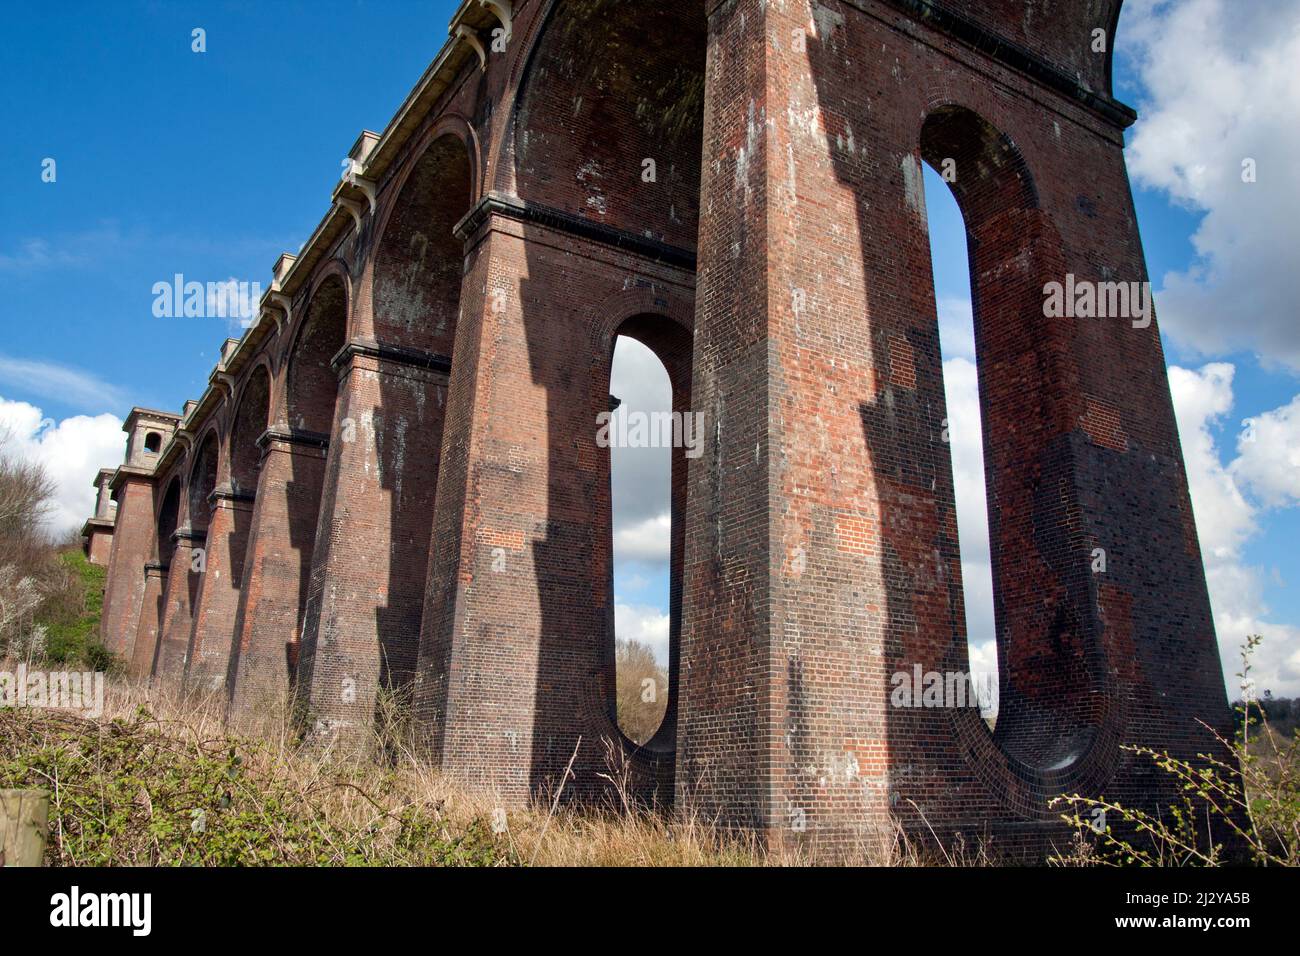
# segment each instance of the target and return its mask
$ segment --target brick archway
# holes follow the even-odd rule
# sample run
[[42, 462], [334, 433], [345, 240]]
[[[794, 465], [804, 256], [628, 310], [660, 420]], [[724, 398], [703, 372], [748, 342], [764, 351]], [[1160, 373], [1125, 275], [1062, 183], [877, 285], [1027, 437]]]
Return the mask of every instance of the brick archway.
[[[1061, 328], [1043, 320], [1043, 286], [1063, 270], [1060, 238], [1042, 210], [1034, 178], [1019, 148], [985, 118], [964, 105], [944, 101], [929, 111], [918, 132], [919, 156], [946, 180], [961, 210], [968, 234], [976, 361], [979, 378], [999, 669], [999, 717], [992, 741], [974, 708], [947, 710], [964, 753], [970, 755], [973, 769], [1004, 802], [1033, 817], [1051, 815], [1043, 795], [1096, 789], [1116, 769], [1123, 722], [1123, 667], [1106, 659], [1083, 541], [1051, 537], [1050, 528], [1067, 529], [1077, 508], [1067, 451], [1047, 437], [1072, 429], [1078, 401], [1064, 385], [1074, 380]], [[965, 641], [955, 641], [942, 660], [943, 673], [965, 671]], [[947, 556], [951, 567], [959, 569], [960, 551]]]
[[[685, 445], [675, 445], [666, 452], [670, 457], [669, 486], [670, 532], [668, 563], [668, 603], [669, 619], [666, 706], [661, 723], [651, 739], [638, 746], [626, 739], [614, 716], [614, 689], [618, 683], [614, 659], [613, 506], [611, 448], [599, 448], [598, 458], [607, 475], [606, 493], [595, 505], [608, 515], [603, 548], [594, 565], [609, 569], [608, 635], [603, 650], [601, 698], [597, 703], [610, 717], [610, 731], [622, 737], [638, 777], [633, 783], [635, 790], [644, 798], [656, 796], [661, 805], [670, 803], [673, 790], [673, 766], [677, 743], [679, 673], [682, 665], [680, 643], [687, 476], [690, 459]], [[608, 327], [603, 361], [595, 367], [595, 391], [612, 394], [611, 377], [614, 347], [622, 335], [644, 344], [662, 365], [671, 386], [671, 412], [681, 417], [691, 414], [691, 378], [692, 344], [689, 324], [650, 312], [637, 312]], [[704, 439], [692, 431], [688, 437]]]
[[241, 590], [230, 669], [232, 712], [241, 720], [282, 703], [296, 675], [331, 432], [337, 404], [338, 374], [332, 362], [346, 344], [349, 316], [346, 276], [332, 267], [313, 288], [301, 322], [286, 347], [282, 362], [282, 384], [274, 422], [258, 439], [262, 455], [249, 538], [245, 577]]
[[[594, 418], [607, 404], [609, 349], [622, 323], [637, 315], [669, 316], [691, 331], [690, 402], [706, 415], [707, 447], [687, 470], [672, 790], [676, 804], [774, 841], [852, 847], [903, 831], [923, 841], [984, 833], [1039, 853], [1062, 833], [1045, 800], [1069, 786], [1150, 808], [1169, 798], [1115, 751], [1128, 740], [1193, 759], [1213, 745], [1203, 725], [1231, 733], [1217, 649], [1157, 324], [1046, 322], [1036, 297], [1050, 280], [1145, 282], [1147, 276], [1123, 159], [1123, 131], [1135, 115], [1111, 96], [1109, 74], [1119, 0], [805, 0], [654, 4], [623, 0], [530, 2], [458, 8], [452, 38], [383, 133], [359, 136], [330, 211], [302, 249], [277, 261], [271, 304], [240, 343], [226, 342], [209, 389], [187, 409], [179, 436], [226, 426], [252, 368], [278, 369], [272, 432], [325, 421], [325, 401], [293, 407], [291, 340], [331, 270], [341, 274], [350, 310], [309, 575], [298, 691], [319, 735], [367, 741], [381, 693], [410, 690], [432, 756], [448, 774], [516, 803], [555, 785], [572, 762], [569, 798], [598, 798], [604, 787], [609, 635], [608, 470], [596, 448]], [[890, 702], [891, 679], [906, 668], [965, 669], [962, 586], [921, 165], [952, 158], [970, 233], [990, 484], [1006, 709], [995, 738], [968, 707], [909, 711]], [[141, 432], [111, 483], [121, 499], [105, 606], [106, 634], [132, 641], [158, 471], [179, 452], [165, 437], [156, 453]], [[246, 440], [190, 510], [190, 534], [210, 534], [193, 632], [199, 649], [230, 620], [199, 621], [231, 579], [231, 512], [250, 505]], [[645, 784], [663, 804], [665, 747], [646, 750]], [[170, 575], [168, 610], [187, 622], [180, 575]], [[174, 419], [137, 408], [131, 416], [167, 436]], [[499, 23], [514, 39], [489, 53], [483, 41]], [[165, 624], [159, 665], [172, 658], [174, 628]], [[1086, 560], [1099, 548], [1110, 559], [1103, 573]]]
[[[615, 329], [636, 312], [689, 316], [692, 312], [706, 26], [701, 8], [602, 0], [592, 3], [546, 5], [522, 36], [531, 46], [515, 60], [517, 81], [507, 97], [509, 140], [495, 147], [499, 162], [489, 177], [494, 187], [460, 226], [468, 249], [434, 533], [435, 548], [421, 649], [416, 713], [429, 731], [430, 750], [448, 773], [517, 801], [547, 788], [574, 758], [570, 796], [590, 796], [602, 790], [603, 738], [620, 742], [609, 706], [609, 473], [596, 445], [596, 415], [608, 409], [608, 367]], [[662, 775], [642, 789], [664, 805], [671, 801]], [[510, 674], [509, 686], [476, 677], [488, 673]]]
[[174, 536], [179, 524], [181, 497], [181, 478], [176, 474], [166, 485], [161, 497], [154, 523], [155, 531], [154, 551], [151, 560], [145, 566], [145, 589], [138, 628], [129, 672], [136, 677], [149, 678], [156, 669], [166, 608], [166, 593], [175, 543]]
[[234, 651], [234, 624], [239, 611], [262, 454], [259, 441], [268, 426], [272, 384], [268, 364], [263, 361], [253, 366], [234, 399], [222, 449], [224, 453], [218, 468], [219, 484], [212, 494], [212, 508], [205, 546], [206, 560], [195, 608], [193, 637], [185, 675], [185, 689], [202, 693], [216, 691], [229, 692]]
[[[304, 619], [297, 692], [314, 718], [314, 730], [324, 737], [372, 726], [380, 692], [408, 700], [415, 674], [425, 600], [428, 556], [441, 545], [431, 537], [449, 378], [457, 342], [464, 246], [453, 229], [468, 211], [473, 191], [473, 162], [468, 145], [448, 123], [424, 138], [395, 183], [393, 197], [384, 213], [350, 323], [350, 339], [337, 356], [339, 395], [326, 472]], [[382, 553], [368, 553], [346, 545], [350, 540], [388, 540], [392, 545]], [[321, 586], [327, 578], [334, 584], [328, 591]]]

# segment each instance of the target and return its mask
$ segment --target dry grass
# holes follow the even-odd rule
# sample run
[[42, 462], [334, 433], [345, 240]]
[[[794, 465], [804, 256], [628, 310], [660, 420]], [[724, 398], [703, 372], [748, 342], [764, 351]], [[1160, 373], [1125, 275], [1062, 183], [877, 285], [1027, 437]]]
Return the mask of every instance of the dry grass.
[[[419, 758], [406, 722], [391, 714], [383, 734], [357, 753], [301, 747], [285, 701], [267, 701], [254, 721], [228, 727], [220, 698], [180, 697], [120, 681], [108, 682], [103, 715], [93, 720], [52, 711], [0, 710], [0, 787], [42, 787], [52, 792], [50, 864], [175, 865], [179, 864], [661, 866], [745, 866], [800, 865], [816, 862], [798, 850], [764, 848], [753, 837], [732, 833], [689, 811], [663, 816], [615, 799], [607, 810], [554, 807], [549, 798], [527, 808], [504, 811], [493, 794], [460, 787]], [[944, 858], [927, 861], [897, 832], [838, 857], [834, 862], [899, 865], [949, 864], [980, 865], [988, 863], [981, 849], [944, 851]]]

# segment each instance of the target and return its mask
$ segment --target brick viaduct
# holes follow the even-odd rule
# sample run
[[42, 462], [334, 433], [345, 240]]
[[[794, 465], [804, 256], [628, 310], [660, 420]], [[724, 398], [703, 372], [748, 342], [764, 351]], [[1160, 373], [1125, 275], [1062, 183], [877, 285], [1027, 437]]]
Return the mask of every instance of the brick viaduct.
[[[135, 673], [165, 686], [224, 691], [236, 714], [292, 687], [314, 736], [356, 738], [373, 722], [381, 688], [409, 695], [433, 762], [516, 803], [559, 779], [580, 738], [570, 795], [599, 792], [603, 738], [615, 739], [609, 452], [595, 442], [617, 335], [635, 336], [663, 359], [678, 407], [707, 415], [705, 454], [672, 463], [670, 708], [657, 736], [630, 756], [635, 789], [780, 841], [845, 843], [895, 821], [914, 834], [986, 833], [1031, 848], [1061, 834], [1046, 798], [1080, 790], [1146, 806], [1169, 795], [1158, 775], [1119, 746], [1137, 742], [1188, 756], [1209, 746], [1198, 719], [1224, 730], [1229, 713], [1158, 330], [1119, 319], [1044, 319], [1043, 285], [1062, 280], [1147, 280], [1121, 143], [1134, 114], [1110, 95], [1110, 53], [1121, 0], [468, 0], [454, 16], [450, 38], [382, 134], [361, 133], [325, 217], [297, 255], [281, 255], [254, 325], [224, 346], [206, 392], [179, 415], [133, 410], [125, 464], [100, 479], [117, 505], [86, 530], [112, 538], [103, 636]], [[954, 495], [921, 168], [951, 160], [968, 232], [994, 572], [1002, 714], [991, 733], [974, 707], [891, 707], [891, 674], [968, 668]], [[1093, 572], [1094, 548], [1108, 553], [1106, 572]]]

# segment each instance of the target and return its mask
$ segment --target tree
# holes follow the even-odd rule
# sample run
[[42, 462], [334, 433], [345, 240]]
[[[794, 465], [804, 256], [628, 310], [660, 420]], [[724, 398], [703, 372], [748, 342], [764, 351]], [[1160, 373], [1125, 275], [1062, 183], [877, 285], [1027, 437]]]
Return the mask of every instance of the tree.
[[33, 634], [39, 637], [41, 632], [31, 621], [42, 602], [45, 592], [44, 581], [52, 574], [51, 549], [43, 526], [55, 493], [54, 484], [39, 464], [21, 460], [8, 450], [10, 434], [0, 430], [0, 656], [7, 653], [27, 656], [41, 649], [30, 646]]
[[615, 648], [616, 676], [616, 712], [618, 725], [625, 735], [639, 746], [650, 740], [661, 724], [668, 702], [668, 681], [666, 672], [657, 662], [649, 645], [630, 639], [616, 639]]

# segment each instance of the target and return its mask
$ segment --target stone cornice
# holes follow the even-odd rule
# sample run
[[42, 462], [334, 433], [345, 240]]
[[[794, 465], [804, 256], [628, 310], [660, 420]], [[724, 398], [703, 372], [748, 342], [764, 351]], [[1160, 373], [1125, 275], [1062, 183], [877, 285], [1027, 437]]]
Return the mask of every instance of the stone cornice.
[[489, 28], [504, 15], [508, 31], [510, 4], [497, 0], [489, 5], [482, 0], [463, 0], [451, 20], [448, 38], [382, 132], [363, 131], [350, 151], [348, 169], [332, 193], [330, 207], [313, 233], [303, 245], [295, 261], [276, 279], [279, 290], [291, 297], [299, 291], [318, 262], [349, 228], [360, 229], [366, 214], [373, 214], [384, 179], [400, 156], [405, 145], [421, 126], [424, 119], [456, 81], [466, 64], [471, 60], [485, 67], [476, 46], [477, 31]]
[[109, 483], [110, 492], [116, 492], [129, 481], [133, 480], [147, 483], [152, 482], [154, 475], [154, 470], [135, 466], [122, 465], [115, 470], [112, 478]]
[[516, 197], [493, 192], [486, 195], [455, 225], [454, 234], [463, 241], [467, 241], [478, 232], [492, 216], [499, 216], [525, 223], [537, 225], [576, 237], [616, 248], [661, 263], [692, 271], [696, 270], [697, 254], [692, 250], [676, 246], [592, 221], [552, 207], [528, 202]]
[[380, 343], [372, 339], [356, 339], [347, 343], [332, 357], [331, 364], [335, 370], [339, 371], [356, 356], [373, 358], [382, 362], [389, 362], [439, 372], [446, 375], [450, 375], [451, 363], [450, 357], [436, 353], [407, 347]]
[[179, 423], [181, 416], [174, 413], [140, 407], [133, 407], [123, 423], [122, 431], [130, 433], [138, 422], [147, 422], [174, 426]]
[[328, 434], [301, 429], [291, 428], [270, 428], [263, 432], [256, 442], [257, 446], [264, 449], [272, 442], [276, 442], [298, 446], [325, 449], [329, 446], [330, 438]]
[[244, 492], [236, 491], [228, 487], [224, 487], [214, 490], [209, 496], [209, 502], [214, 503], [220, 501], [226, 501], [234, 503], [251, 503], [255, 501], [255, 494]]

